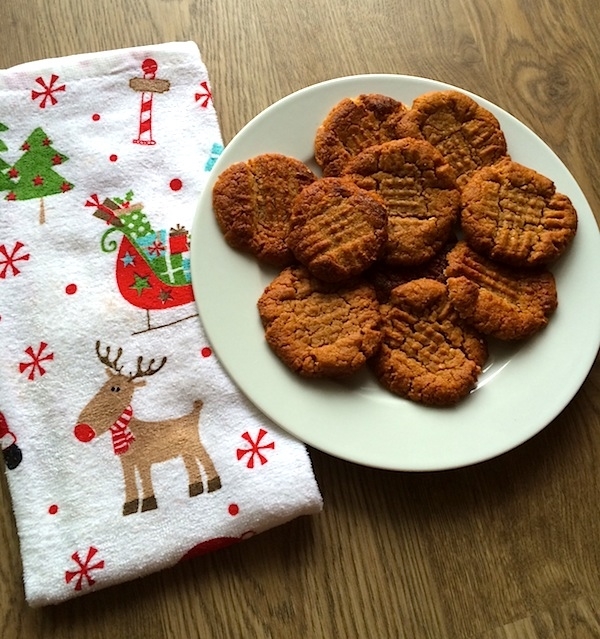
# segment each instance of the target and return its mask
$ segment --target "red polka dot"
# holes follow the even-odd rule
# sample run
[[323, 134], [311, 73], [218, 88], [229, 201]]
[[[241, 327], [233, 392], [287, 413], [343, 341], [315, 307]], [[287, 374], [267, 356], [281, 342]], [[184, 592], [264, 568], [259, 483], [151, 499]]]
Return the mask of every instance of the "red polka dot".
[[92, 120], [97, 122], [98, 121], [100, 120], [101, 116], [97, 113], [96, 113], [92, 115]]
[[48, 511], [49, 514], [54, 515], [58, 512], [58, 506], [55, 504], [53, 504], [49, 506]]
[[116, 162], [118, 158], [119, 157], [115, 154], [111, 154], [109, 157], [109, 160], [112, 162]]
[[67, 285], [65, 289], [66, 294], [71, 295], [75, 294], [77, 291], [77, 285], [73, 283], [70, 283], [72, 284]]
[[177, 191], [181, 189], [183, 185], [182, 181], [178, 178], [175, 178], [170, 181], [170, 187], [173, 191]]
[[212, 349], [209, 347], [203, 347], [201, 350], [201, 355], [206, 358], [211, 356], [212, 354]]
[[236, 516], [239, 512], [239, 506], [236, 504], [230, 504], [228, 508], [228, 511], [231, 516]]

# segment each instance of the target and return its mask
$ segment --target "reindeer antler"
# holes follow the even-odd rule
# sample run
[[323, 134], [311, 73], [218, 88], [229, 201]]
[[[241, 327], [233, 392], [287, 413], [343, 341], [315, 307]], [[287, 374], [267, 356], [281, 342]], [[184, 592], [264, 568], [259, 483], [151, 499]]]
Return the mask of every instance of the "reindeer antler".
[[96, 342], [96, 352], [100, 362], [116, 372], [116, 373], [120, 373], [123, 368], [123, 365], [117, 366], [118, 361], [122, 354], [123, 350], [119, 347], [117, 351], [117, 355], [112, 362], [109, 358], [111, 349], [109, 345], [106, 348], [106, 354], [101, 356], [100, 351], [100, 342], [98, 339]]
[[[142, 368], [143, 356], [139, 356], [137, 359], [137, 368], [136, 372], [128, 374], [128, 379], [131, 381], [135, 379], [155, 374], [164, 366], [167, 360], [166, 356], [162, 358], [161, 362], [155, 367], [154, 366], [156, 360], [153, 357], [149, 362], [148, 366], [144, 369]], [[121, 373], [124, 365], [118, 366], [118, 362], [123, 352], [123, 348], [119, 347], [115, 358], [111, 362], [110, 358], [111, 346], [106, 347], [106, 352], [103, 356], [100, 352], [101, 341], [97, 340], [96, 345], [96, 352], [100, 361], [109, 368], [117, 373]]]
[[137, 369], [135, 373], [129, 374], [129, 381], [143, 377], [152, 375], [158, 372], [165, 364], [167, 360], [166, 356], [163, 357], [160, 363], [156, 368], [152, 368], [156, 360], [153, 357], [144, 371], [142, 367], [143, 356], [139, 356], [137, 359]]

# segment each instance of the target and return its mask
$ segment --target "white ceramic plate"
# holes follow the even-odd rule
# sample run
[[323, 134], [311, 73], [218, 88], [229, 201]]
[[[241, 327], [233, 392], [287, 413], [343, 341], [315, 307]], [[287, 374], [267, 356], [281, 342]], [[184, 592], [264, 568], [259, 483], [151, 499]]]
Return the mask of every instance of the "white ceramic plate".
[[296, 157], [316, 169], [312, 155], [315, 131], [329, 110], [342, 98], [375, 91], [409, 103], [423, 92], [456, 87], [417, 77], [392, 75], [349, 76], [308, 87], [273, 104], [244, 127], [224, 150], [200, 199], [192, 234], [192, 268], [194, 291], [209, 340], [226, 370], [251, 401], [275, 422], [302, 441], [332, 455], [369, 466], [398, 470], [435, 470], [459, 467], [488, 459], [514, 448], [543, 429], [572, 399], [591, 368], [600, 344], [600, 236], [594, 216], [579, 186], [561, 161], [538, 136], [509, 114], [478, 96], [469, 95], [495, 114], [503, 127], [512, 158], [554, 179], [558, 190], [570, 196], [579, 214], [579, 230], [571, 248], [552, 269], [557, 280], [559, 308], [544, 331], [519, 345], [492, 346], [490, 359], [472, 394], [453, 408], [429, 408], [401, 399], [380, 388], [366, 370], [350, 382], [304, 380], [289, 371], [272, 353], [266, 343], [256, 307], [257, 299], [277, 272], [228, 247], [213, 217], [211, 190], [218, 175], [231, 164], [265, 152], [277, 152]]

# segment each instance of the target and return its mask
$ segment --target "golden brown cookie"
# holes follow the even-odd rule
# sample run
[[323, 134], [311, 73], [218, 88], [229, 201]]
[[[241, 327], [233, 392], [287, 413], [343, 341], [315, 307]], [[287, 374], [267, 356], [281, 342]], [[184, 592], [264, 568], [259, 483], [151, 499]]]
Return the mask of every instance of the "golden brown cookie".
[[546, 177], [529, 168], [510, 160], [506, 160], [475, 172], [463, 188], [462, 199], [461, 225], [468, 243], [479, 252], [488, 257], [516, 266], [534, 266], [547, 265], [555, 260], [563, 253], [574, 237], [577, 226], [577, 214], [569, 198], [565, 195], [556, 192], [554, 183]]
[[256, 156], [246, 161], [233, 164], [220, 174], [213, 188], [213, 208], [218, 223], [228, 244], [234, 248], [251, 253], [261, 261], [278, 266], [290, 264], [294, 259], [286, 243], [292, 201], [303, 187], [313, 182], [317, 178], [309, 168], [297, 159], [274, 153], [269, 153]]
[[290, 369], [306, 377], [341, 377], [349, 375], [361, 368], [378, 347], [381, 337], [379, 329], [379, 305], [372, 287], [363, 281], [353, 281], [342, 286], [325, 283], [310, 275], [306, 267], [287, 267], [268, 285], [258, 301], [259, 314], [265, 329], [266, 340], [273, 351]]
[[395, 130], [391, 123], [407, 110], [404, 104], [390, 97], [378, 94], [364, 94], [354, 98], [345, 98], [333, 107], [317, 130], [315, 141], [315, 160], [322, 170], [324, 177], [340, 176], [345, 165], [350, 159], [368, 147], [388, 141], [396, 137]]
[[385, 203], [388, 214], [388, 236], [383, 257], [387, 263], [399, 266], [412, 266], [425, 263], [433, 257], [449, 239], [459, 212], [460, 196], [454, 180], [454, 172], [432, 145], [425, 141], [406, 138], [371, 147], [349, 162], [344, 172], [361, 188], [376, 192]]
[[457, 242], [454, 236], [432, 259], [422, 265], [411, 267], [391, 266], [380, 260], [365, 273], [365, 277], [373, 286], [380, 304], [387, 302], [393, 289], [412, 280], [424, 278], [436, 280], [445, 283], [446, 279], [445, 270], [447, 266], [447, 254]]
[[287, 244], [298, 261], [305, 265], [313, 275], [327, 282], [339, 282], [360, 274], [379, 257], [387, 237], [387, 211], [382, 201], [374, 194], [360, 189], [351, 180], [340, 178], [322, 178], [304, 188], [294, 200], [291, 212]]
[[551, 315], [557, 307], [557, 291], [552, 273], [545, 269], [525, 270], [508, 267], [483, 257], [474, 251], [464, 242], [459, 242], [448, 255], [448, 265], [446, 269], [447, 283], [451, 302], [463, 319], [471, 324], [481, 333], [504, 340], [517, 340], [526, 338], [546, 326]]
[[487, 349], [483, 339], [461, 319], [450, 303], [446, 286], [436, 280], [418, 279], [401, 285], [393, 289], [389, 303], [381, 305], [382, 325], [382, 342], [380, 348], [371, 361], [373, 370], [380, 383], [389, 390], [405, 398], [428, 405], [447, 406], [455, 404], [469, 393], [475, 385], [482, 366], [487, 358]]
[[495, 163], [507, 155], [507, 147], [504, 134], [496, 117], [489, 111], [465, 94], [454, 90], [428, 92], [416, 98], [407, 113], [398, 120], [397, 133], [398, 137], [413, 137], [426, 140], [434, 145], [456, 172], [457, 183], [461, 186], [470, 173], [479, 168]]

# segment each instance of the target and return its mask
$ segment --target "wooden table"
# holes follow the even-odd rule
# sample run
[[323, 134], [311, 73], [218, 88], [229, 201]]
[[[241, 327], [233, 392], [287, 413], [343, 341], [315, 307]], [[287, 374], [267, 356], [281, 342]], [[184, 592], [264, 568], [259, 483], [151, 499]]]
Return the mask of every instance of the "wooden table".
[[[597, 362], [572, 403], [539, 435], [512, 452], [476, 466], [444, 472], [413, 474], [376, 470], [351, 464], [312, 450], [315, 471], [324, 496], [325, 510], [321, 515], [298, 520], [232, 547], [155, 575], [47, 609], [29, 609], [24, 602], [17, 536], [4, 477], [1, 483], [0, 636], [5, 639], [28, 638], [306, 638], [515, 639], [600, 637], [600, 366]], [[93, 0], [22, 0], [4, 3], [0, 20], [0, 66], [5, 67], [40, 58], [175, 40], [196, 40], [208, 67], [224, 137], [228, 141], [248, 120], [277, 99], [310, 84], [343, 75], [381, 72], [420, 75], [464, 87], [509, 110], [542, 137], [571, 170], [600, 220], [600, 3], [596, 0], [495, 0], [404, 0], [323, 1], [235, 0]]]

